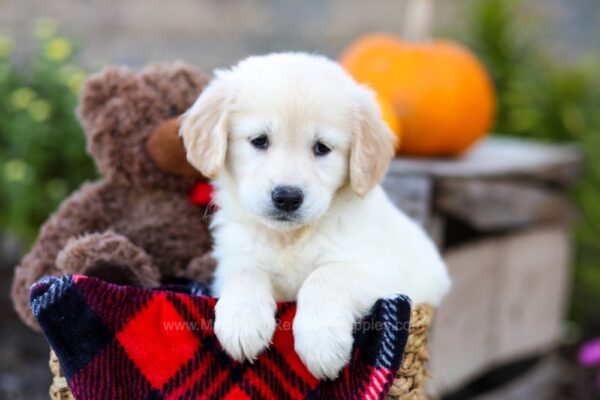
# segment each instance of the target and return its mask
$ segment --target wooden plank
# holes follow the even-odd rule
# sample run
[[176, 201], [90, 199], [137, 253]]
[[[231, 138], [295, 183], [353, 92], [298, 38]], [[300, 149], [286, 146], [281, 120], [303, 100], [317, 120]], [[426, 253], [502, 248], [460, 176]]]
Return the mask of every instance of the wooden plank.
[[432, 389], [437, 393], [446, 393], [464, 384], [485, 370], [503, 362], [544, 352], [553, 347], [560, 337], [568, 286], [569, 244], [567, 229], [563, 226], [557, 225], [532, 229], [525, 232], [484, 240], [447, 251], [444, 255], [453, 281], [452, 290], [437, 311], [430, 344], [431, 355]]
[[455, 159], [397, 158], [391, 163], [390, 174], [395, 175], [413, 174], [427, 175], [437, 178], [466, 178], [526, 176], [563, 183], [568, 183], [574, 181], [578, 174], [581, 161], [581, 153], [575, 145], [551, 145], [533, 141], [497, 136], [492, 136], [477, 144], [460, 158]]
[[446, 226], [446, 222], [445, 218], [438, 214], [431, 215], [428, 223], [424, 227], [427, 232], [431, 238], [438, 248], [438, 249], [442, 249], [444, 242], [444, 237]]
[[545, 351], [555, 345], [561, 335], [563, 319], [566, 307], [569, 274], [570, 242], [567, 230], [560, 225], [509, 236], [505, 242], [497, 274], [501, 289], [497, 300], [494, 320], [496, 333], [493, 358], [498, 362], [503, 362], [528, 354]]
[[493, 339], [495, 301], [496, 301], [497, 282], [495, 278], [498, 260], [501, 256], [502, 248], [497, 241], [491, 240], [448, 252], [444, 256], [453, 282], [451, 291], [437, 311], [431, 333], [430, 346], [431, 359], [430, 365], [433, 376], [431, 387], [433, 393], [444, 393], [457, 387], [471, 378], [489, 365], [493, 352], [491, 346]]
[[382, 183], [384, 189], [391, 200], [395, 205], [416, 221], [423, 226], [427, 226], [430, 220], [432, 197], [432, 182], [430, 177], [419, 175], [405, 175], [401, 176], [388, 174]]
[[482, 231], [519, 228], [525, 226], [551, 222], [565, 222], [574, 219], [574, 213], [564, 192], [527, 181], [522, 181], [471, 179], [463, 179], [449, 178], [439, 182], [437, 186], [434, 200], [435, 208], [439, 213], [457, 218]]

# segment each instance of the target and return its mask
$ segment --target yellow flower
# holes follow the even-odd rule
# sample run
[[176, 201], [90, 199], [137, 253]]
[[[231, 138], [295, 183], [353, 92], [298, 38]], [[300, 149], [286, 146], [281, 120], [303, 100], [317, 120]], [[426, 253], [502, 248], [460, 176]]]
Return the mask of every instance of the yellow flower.
[[72, 51], [72, 45], [67, 39], [60, 37], [50, 39], [46, 45], [45, 52], [46, 57], [50, 60], [55, 62], [59, 62], [64, 60], [71, 55]]
[[11, 102], [13, 106], [17, 109], [27, 109], [36, 96], [36, 93], [30, 88], [26, 87], [22, 87], [13, 91], [10, 96]]
[[59, 78], [74, 94], [78, 94], [82, 84], [86, 80], [87, 74], [76, 66], [69, 64], [61, 66], [58, 72]]
[[75, 73], [74, 73], [69, 79], [67, 83], [70, 89], [74, 94], [78, 94], [81, 87], [86, 78], [86, 76], [83, 72], [79, 71]]
[[48, 119], [51, 111], [51, 107], [49, 103], [45, 100], [41, 99], [37, 99], [32, 102], [28, 108], [28, 112], [33, 120], [38, 122], [42, 122]]
[[8, 58], [12, 52], [12, 51], [14, 47], [14, 39], [8, 36], [0, 35], [0, 59]]
[[21, 159], [14, 159], [5, 163], [4, 170], [4, 176], [7, 181], [14, 182], [19, 182], [24, 180], [28, 172], [28, 165]]
[[37, 39], [42, 40], [46, 40], [52, 37], [56, 34], [57, 30], [57, 22], [50, 18], [42, 18], [37, 20], [35, 24], [34, 31], [34, 35]]

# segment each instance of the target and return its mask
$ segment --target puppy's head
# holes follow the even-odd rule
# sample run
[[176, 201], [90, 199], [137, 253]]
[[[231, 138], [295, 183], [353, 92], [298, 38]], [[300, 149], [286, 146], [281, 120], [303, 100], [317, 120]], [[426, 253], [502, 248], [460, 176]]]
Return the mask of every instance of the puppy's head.
[[189, 162], [207, 177], [219, 177], [224, 189], [237, 198], [244, 209], [267, 226], [278, 229], [294, 229], [314, 222], [328, 211], [337, 193], [343, 188], [348, 187], [359, 195], [364, 195], [382, 179], [394, 150], [393, 135], [382, 120], [373, 93], [368, 89], [359, 85], [336, 63], [319, 56], [285, 53], [248, 58], [229, 70], [217, 71], [215, 78], [183, 117], [181, 131]]

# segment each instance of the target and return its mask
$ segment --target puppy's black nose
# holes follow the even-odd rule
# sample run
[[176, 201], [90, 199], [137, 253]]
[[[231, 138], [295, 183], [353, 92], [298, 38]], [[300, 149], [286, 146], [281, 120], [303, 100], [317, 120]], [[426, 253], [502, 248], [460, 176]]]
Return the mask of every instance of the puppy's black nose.
[[302, 203], [303, 199], [303, 192], [300, 188], [292, 186], [277, 186], [272, 192], [272, 199], [274, 204], [276, 208], [282, 211], [290, 212], [295, 211], [299, 208]]

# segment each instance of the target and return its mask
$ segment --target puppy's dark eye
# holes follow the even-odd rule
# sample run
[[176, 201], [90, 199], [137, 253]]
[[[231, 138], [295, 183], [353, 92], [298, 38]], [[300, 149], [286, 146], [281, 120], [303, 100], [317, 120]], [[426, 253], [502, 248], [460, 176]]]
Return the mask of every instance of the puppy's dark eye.
[[269, 141], [267, 135], [261, 135], [249, 141], [256, 148], [261, 150], [265, 150], [267, 149], [269, 145]]
[[313, 147], [313, 151], [314, 155], [318, 156], [322, 156], [326, 155], [331, 152], [331, 148], [321, 142], [316, 142], [314, 146]]

